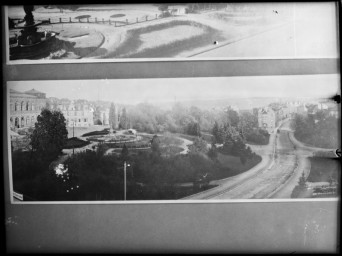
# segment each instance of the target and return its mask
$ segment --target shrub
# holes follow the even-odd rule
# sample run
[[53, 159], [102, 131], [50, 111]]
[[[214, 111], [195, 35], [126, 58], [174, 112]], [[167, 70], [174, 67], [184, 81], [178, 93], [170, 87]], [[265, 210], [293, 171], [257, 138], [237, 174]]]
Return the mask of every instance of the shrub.
[[69, 138], [67, 141], [66, 145], [62, 148], [66, 149], [77, 148], [83, 147], [90, 144], [90, 142], [88, 141], [84, 141], [80, 139], [76, 138]]

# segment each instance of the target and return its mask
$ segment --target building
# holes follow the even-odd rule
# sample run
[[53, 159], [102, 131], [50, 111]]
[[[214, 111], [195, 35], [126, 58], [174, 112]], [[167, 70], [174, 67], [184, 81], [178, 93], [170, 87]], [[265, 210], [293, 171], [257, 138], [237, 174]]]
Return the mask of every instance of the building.
[[[111, 113], [110, 109], [111, 108], [104, 105], [98, 105], [95, 107], [94, 116], [94, 124], [101, 125], [110, 125], [110, 113]], [[119, 128], [120, 117], [122, 109], [118, 108], [120, 107], [114, 104], [114, 112], [115, 112], [113, 116], [114, 120], [113, 125], [115, 130]]]
[[277, 124], [277, 114], [272, 108], [268, 107], [269, 108], [260, 108], [258, 111], [258, 126], [266, 130], [270, 133], [273, 131]]
[[40, 114], [42, 109], [46, 106], [46, 94], [42, 92], [32, 89], [24, 92], [20, 92], [12, 89], [10, 89], [10, 129], [15, 130], [21, 128], [34, 126], [34, 125], [37, 120], [38, 115]]
[[186, 6], [180, 5], [175, 5], [173, 6], [169, 6], [168, 8], [168, 12], [172, 15], [176, 16], [181, 15], [185, 15], [186, 13]]
[[90, 105], [88, 101], [84, 100], [75, 100], [63, 99], [49, 98], [49, 106], [50, 110], [60, 110], [63, 114], [66, 120], [66, 127], [87, 127], [93, 125], [94, 123], [93, 109]]

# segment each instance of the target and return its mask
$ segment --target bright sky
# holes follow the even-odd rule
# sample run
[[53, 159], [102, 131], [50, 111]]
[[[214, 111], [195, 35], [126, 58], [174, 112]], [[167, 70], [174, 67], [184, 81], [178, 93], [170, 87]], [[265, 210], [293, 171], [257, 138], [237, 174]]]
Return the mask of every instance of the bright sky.
[[128, 104], [135, 104], [141, 102], [157, 102], [191, 100], [261, 97], [271, 97], [280, 98], [284, 97], [305, 98], [323, 98], [330, 97], [340, 92], [340, 75], [312, 75], [290, 76], [266, 76], [244, 77], [220, 77], [198, 78], [128, 79], [96, 80], [64, 80], [42, 81], [24, 81], [8, 82], [10, 88], [22, 92], [33, 88], [40, 91], [45, 92], [47, 97], [52, 97], [74, 99], [99, 100]]

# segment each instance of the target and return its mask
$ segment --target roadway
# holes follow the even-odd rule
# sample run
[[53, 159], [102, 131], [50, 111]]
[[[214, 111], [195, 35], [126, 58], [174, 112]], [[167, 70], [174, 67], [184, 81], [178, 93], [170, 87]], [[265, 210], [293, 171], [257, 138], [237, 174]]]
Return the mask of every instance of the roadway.
[[294, 188], [298, 184], [298, 180], [304, 171], [306, 178], [310, 172], [310, 162], [307, 157], [312, 156], [314, 152], [321, 151], [332, 151], [328, 149], [315, 148], [306, 146], [296, 140], [293, 135], [293, 131], [290, 126], [292, 120], [284, 120], [275, 130], [270, 136], [269, 144], [265, 146], [250, 146], [254, 152], [262, 156], [262, 160], [260, 163], [244, 173], [225, 179], [211, 182], [211, 184], [216, 184], [216, 187], [185, 198], [190, 200], [203, 199], [255, 199], [278, 198], [291, 198], [291, 194]]

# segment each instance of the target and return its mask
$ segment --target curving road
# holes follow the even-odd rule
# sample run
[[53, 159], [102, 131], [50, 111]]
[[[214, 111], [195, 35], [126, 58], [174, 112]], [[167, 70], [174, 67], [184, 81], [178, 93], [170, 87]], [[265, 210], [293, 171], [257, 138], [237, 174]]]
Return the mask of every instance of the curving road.
[[290, 127], [291, 120], [286, 120], [271, 134], [269, 144], [265, 146], [256, 146], [250, 145], [253, 151], [262, 156], [262, 161], [257, 165], [248, 171], [244, 173], [218, 181], [210, 183], [219, 185], [212, 189], [184, 198], [182, 199], [255, 199], [278, 198], [291, 198], [291, 194], [294, 188], [298, 183], [298, 179], [304, 170], [306, 177], [310, 174], [310, 162], [307, 158], [315, 152], [320, 151], [331, 151], [330, 149], [312, 148], [303, 145], [294, 138], [293, 133]]

